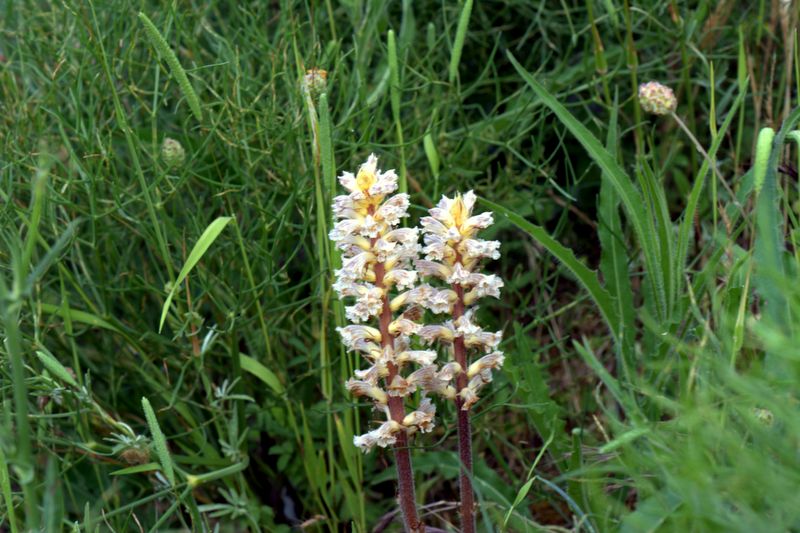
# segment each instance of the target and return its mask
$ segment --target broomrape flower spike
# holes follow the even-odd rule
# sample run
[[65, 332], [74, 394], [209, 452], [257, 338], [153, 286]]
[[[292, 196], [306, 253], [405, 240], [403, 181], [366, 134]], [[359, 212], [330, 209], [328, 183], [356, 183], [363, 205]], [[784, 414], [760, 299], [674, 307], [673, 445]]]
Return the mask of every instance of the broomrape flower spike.
[[[336, 280], [333, 286], [339, 297], [354, 302], [345, 307], [347, 320], [354, 323], [338, 329], [346, 349], [362, 354], [370, 367], [355, 372], [355, 377], [347, 381], [346, 387], [354, 396], [369, 398], [385, 419], [377, 428], [354, 438], [354, 444], [365, 452], [375, 447], [393, 447], [398, 471], [399, 500], [407, 532], [424, 532], [424, 526], [417, 517], [413, 476], [408, 440], [415, 432], [430, 432], [434, 426], [435, 407], [425, 395], [442, 386], [441, 381], [427, 379], [430, 374], [436, 375], [436, 351], [412, 349], [412, 337], [421, 330], [419, 306], [441, 298], [439, 292], [428, 286], [416, 286], [419, 276], [413, 264], [419, 257], [418, 230], [398, 227], [402, 219], [408, 216], [409, 196], [403, 193], [391, 196], [398, 188], [395, 170], [380, 171], [376, 155], [372, 154], [356, 173], [344, 172], [338, 181], [349, 193], [334, 198], [332, 207], [335, 222], [329, 236], [342, 253], [342, 268], [335, 272]], [[407, 397], [419, 390], [423, 391], [423, 399], [414, 411], [406, 412]], [[419, 367], [416, 371], [406, 371], [412, 365]]]
[[[477, 399], [477, 391], [491, 380], [491, 371], [502, 366], [504, 359], [502, 352], [495, 350], [502, 337], [501, 332], [485, 332], [474, 322], [475, 304], [479, 299], [488, 296], [499, 298], [503, 282], [498, 276], [476, 272], [483, 259], [499, 259], [499, 242], [478, 239], [475, 234], [493, 224], [491, 212], [472, 216], [476, 195], [470, 191], [463, 195], [457, 194], [453, 199], [443, 196], [438, 205], [429, 211], [430, 216], [422, 218], [425, 260], [417, 260], [417, 269], [421, 276], [436, 278], [448, 284], [450, 289], [443, 290], [429, 289], [430, 295], [417, 302], [436, 313], [450, 313], [453, 319], [442, 324], [421, 327], [419, 334], [429, 344], [438, 341], [451, 347], [459, 370], [459, 410], [469, 410]], [[488, 354], [470, 365], [467, 356], [469, 350]]]
[[[472, 463], [470, 409], [478, 400], [478, 391], [492, 380], [492, 371], [503, 367], [504, 354], [496, 349], [502, 337], [501, 332], [485, 332], [475, 322], [475, 303], [486, 296], [499, 298], [503, 282], [497, 275], [479, 273], [481, 263], [486, 259], [499, 259], [499, 242], [479, 239], [476, 234], [493, 223], [492, 213], [471, 214], [477, 198], [471, 191], [450, 198], [444, 196], [422, 221], [425, 259], [416, 263], [419, 275], [437, 280], [438, 285], [445, 284], [450, 288], [436, 289], [422, 285], [416, 289], [427, 291], [425, 297], [419, 297], [417, 303], [438, 314], [449, 314], [452, 318], [439, 325], [429, 325], [421, 327], [418, 335], [429, 344], [438, 343], [445, 346], [454, 359], [437, 372], [427, 369], [416, 371], [423, 373], [429, 389], [456, 402], [458, 420], [459, 452], [462, 468], [460, 478], [462, 533], [475, 532], [474, 507], [474, 495], [471, 481]], [[483, 355], [470, 364], [470, 352]], [[447, 383], [454, 375], [456, 383], [455, 389]]]

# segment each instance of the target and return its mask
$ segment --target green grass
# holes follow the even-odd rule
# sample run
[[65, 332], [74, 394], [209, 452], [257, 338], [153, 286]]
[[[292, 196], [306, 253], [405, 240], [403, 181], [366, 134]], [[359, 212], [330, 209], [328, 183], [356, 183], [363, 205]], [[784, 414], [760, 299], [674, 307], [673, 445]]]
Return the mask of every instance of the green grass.
[[[327, 238], [336, 176], [376, 152], [384, 168], [396, 168], [412, 199], [414, 220], [441, 195], [474, 188], [498, 221], [487, 237], [502, 240], [502, 259], [489, 267], [507, 281], [502, 301], [485, 303], [480, 322], [504, 331], [507, 363], [474, 411], [475, 484], [480, 531], [537, 531], [557, 527], [580, 531], [788, 531], [800, 528], [800, 396], [800, 247], [800, 201], [797, 182], [798, 52], [786, 44], [796, 38], [797, 4], [773, 14], [772, 2], [624, 2], [613, 0], [474, 2], [141, 2], [69, 0], [63, 3], [7, 2], [0, 27], [0, 507], [0, 529], [12, 531], [288, 530], [303, 523], [307, 531], [398, 531], [391, 453], [361, 454], [351, 443], [373, 418], [347, 395], [342, 384], [362, 362], [342, 350], [335, 328], [345, 320], [330, 283], [340, 258]], [[418, 495], [427, 524], [455, 532], [458, 466], [452, 408], [442, 402], [437, 430], [413, 441]], [[643, 114], [633, 97], [638, 83], [654, 79], [674, 87], [680, 116], [717, 167], [718, 174], [673, 119]], [[187, 151], [184, 166], [171, 169], [159, 156], [164, 137], [179, 140]], [[329, 71], [325, 95], [303, 93], [301, 79], [312, 66]], [[756, 156], [755, 145], [764, 126], [776, 129], [775, 141]]]

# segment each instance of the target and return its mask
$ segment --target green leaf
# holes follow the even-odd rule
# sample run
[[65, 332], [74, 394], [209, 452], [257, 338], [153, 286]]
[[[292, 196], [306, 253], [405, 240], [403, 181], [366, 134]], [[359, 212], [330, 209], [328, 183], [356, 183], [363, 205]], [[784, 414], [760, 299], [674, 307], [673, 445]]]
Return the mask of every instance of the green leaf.
[[449, 83], [454, 83], [458, 74], [458, 70], [467, 32], [470, 17], [473, 5], [473, 0], [466, 0], [462, 8], [460, 15], [449, 65], [448, 74]]
[[601, 285], [596, 273], [577, 259], [572, 251], [559, 243], [548, 234], [544, 228], [529, 222], [519, 215], [504, 207], [484, 199], [480, 198], [481, 204], [491, 209], [496, 214], [505, 218], [524, 231], [543, 246], [546, 250], [564, 264], [575, 276], [584, 288], [588, 291], [604, 318], [613, 336], [618, 338], [620, 322], [611, 296], [605, 288]]
[[277, 394], [283, 394], [285, 389], [275, 373], [274, 373], [260, 362], [253, 358], [241, 353], [239, 355], [242, 369], [250, 373], [258, 378], [272, 389]]
[[679, 274], [675, 279], [676, 294], [682, 294], [683, 274], [685, 270], [688, 256], [689, 240], [692, 233], [692, 228], [706, 177], [710, 169], [709, 159], [713, 160], [721, 144], [726, 137], [726, 133], [747, 92], [742, 89], [728, 112], [708, 152], [708, 158], [703, 158], [703, 162], [696, 178], [680, 223], [676, 257], [675, 272]]
[[504, 518], [503, 525], [503, 529], [504, 531], [511, 517], [515, 508], [519, 506], [523, 501], [527, 495], [536, 479], [536, 475], [527, 481], [519, 490], [516, 496], [514, 501], [506, 514]]
[[[624, 240], [624, 235], [619, 211], [620, 199], [609, 178], [601, 180], [598, 207], [598, 235], [601, 245], [601, 254], [600, 269], [603, 273], [607, 289], [614, 299], [617, 317], [620, 321], [619, 328], [621, 342], [619, 346], [624, 371], [628, 371], [633, 363], [633, 343], [635, 336], [635, 312], [633, 304], [633, 295], [628, 264], [629, 259]], [[618, 111], [615, 100], [610, 119], [606, 145], [608, 152], [614, 156], [617, 152], [617, 123]]]
[[219, 217], [212, 222], [206, 229], [200, 237], [191, 251], [186, 262], [177, 277], [163, 306], [159, 326], [159, 333], [162, 330], [169, 308], [171, 302], [178, 288], [188, 274], [201, 259], [210, 246], [216, 239], [224, 228], [232, 219], [232, 217]]
[[620, 526], [619, 533], [648, 533], [658, 531], [661, 526], [671, 517], [675, 515], [675, 513], [682, 504], [682, 501], [680, 497], [671, 492], [665, 492], [646, 499], [638, 504], [637, 509], [632, 513], [625, 517]]
[[142, 404], [146, 419], [151, 433], [158, 458], [161, 465], [162, 471], [172, 486], [175, 487], [175, 478], [172, 460], [167, 445], [167, 441], [161, 429], [152, 406], [147, 398], [143, 396]]
[[43, 351], [36, 351], [37, 356], [48, 371], [62, 381], [77, 389], [79, 385], [77, 382], [61, 363], [51, 355]]
[[[771, 143], [771, 149], [760, 195], [758, 191], [758, 176], [754, 178], [756, 194], [755, 276], [754, 283], [756, 290], [763, 299], [762, 316], [768, 320], [772, 326], [783, 332], [792, 324], [792, 315], [785, 285], [788, 282], [784, 265], [785, 235], [784, 221], [779, 204], [780, 200], [778, 172], [778, 164], [782, 156], [784, 140], [800, 119], [800, 108], [793, 111], [783, 123], [781, 128]], [[771, 350], [767, 354], [765, 366], [772, 375], [780, 379], [788, 379], [792, 375], [785, 355]]]
[[657, 237], [651, 229], [652, 223], [646, 209], [644, 199], [631, 180], [613, 157], [580, 121], [576, 118], [548, 91], [525, 70], [511, 53], [507, 52], [509, 59], [525, 82], [529, 85], [545, 105], [553, 111], [559, 119], [576, 138], [603, 172], [603, 179], [610, 180], [618, 194], [636, 234], [645, 256], [646, 270], [651, 282], [656, 309], [660, 318], [665, 318], [668, 306], [664, 276], [660, 263], [660, 255], [658, 247]]
[[160, 464], [155, 462], [145, 464], [137, 465], [125, 468], [111, 472], [110, 475], [114, 476], [135, 474], [144, 472], [148, 472], [160, 469]]
[[645, 427], [638, 428], [635, 428], [622, 434], [618, 437], [599, 448], [598, 453], [604, 454], [608, 453], [645, 435], [650, 433], [650, 429]]
[[0, 446], [0, 490], [2, 491], [4, 504], [7, 511], [6, 517], [10, 525], [11, 533], [18, 533], [19, 530], [17, 525], [15, 512], [14, 511], [14, 502], [12, 497], [11, 482], [11, 477], [8, 468], [8, 464], [2, 446]]
[[76, 322], [117, 332], [120, 330], [107, 321], [91, 313], [83, 311], [51, 304], [41, 303], [40, 308], [44, 313], [51, 314]]
[[249, 459], [246, 456], [243, 461], [230, 465], [214, 471], [199, 475], [193, 475], [187, 476], [188, 485], [191, 487], [195, 487], [205, 483], [233, 475], [243, 471], [246, 469], [249, 463]]

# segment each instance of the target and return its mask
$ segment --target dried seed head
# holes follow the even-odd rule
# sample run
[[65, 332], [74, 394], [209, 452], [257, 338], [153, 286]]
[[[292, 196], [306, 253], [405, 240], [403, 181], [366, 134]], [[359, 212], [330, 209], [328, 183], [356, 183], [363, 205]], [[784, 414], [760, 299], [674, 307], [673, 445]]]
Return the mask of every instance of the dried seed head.
[[640, 85], [638, 93], [639, 102], [643, 110], [648, 113], [659, 115], [665, 115], [674, 111], [677, 106], [677, 101], [672, 89], [655, 81], [651, 81]]

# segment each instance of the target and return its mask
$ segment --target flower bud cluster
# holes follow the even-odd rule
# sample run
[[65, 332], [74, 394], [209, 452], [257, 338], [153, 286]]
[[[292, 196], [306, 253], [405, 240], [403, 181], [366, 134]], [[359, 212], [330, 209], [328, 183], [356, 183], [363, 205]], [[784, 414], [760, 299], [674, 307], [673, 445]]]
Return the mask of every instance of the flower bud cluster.
[[302, 81], [301, 85], [306, 94], [315, 99], [319, 97], [327, 89], [327, 76], [328, 74], [326, 70], [317, 68], [307, 69]]
[[[445, 387], [432, 388], [447, 398], [456, 399], [463, 410], [468, 410], [478, 399], [478, 391], [487, 383], [492, 382], [492, 371], [503, 366], [504, 354], [496, 349], [502, 337], [501, 332], [485, 332], [474, 321], [476, 301], [487, 296], [499, 298], [503, 282], [498, 276], [483, 274], [478, 271], [483, 260], [499, 258], [499, 242], [479, 239], [476, 234], [493, 223], [492, 213], [471, 214], [477, 198], [471, 190], [466, 194], [448, 198], [443, 196], [437, 206], [429, 211], [430, 215], [421, 219], [423, 230], [425, 259], [415, 262], [420, 276], [437, 279], [451, 288], [439, 292], [447, 293], [451, 306], [432, 306], [429, 302], [419, 302], [435, 313], [448, 313], [454, 318], [439, 325], [428, 325], [421, 328], [418, 335], [429, 345], [438, 342], [449, 347], [455, 361], [444, 366], [441, 371], [445, 378], [455, 372], [457, 389]], [[469, 364], [469, 352], [484, 354], [473, 363]]]
[[[392, 170], [381, 172], [377, 167], [377, 158], [371, 154], [355, 175], [344, 172], [338, 179], [348, 193], [334, 198], [333, 211], [336, 221], [329, 235], [342, 253], [342, 268], [336, 271], [336, 281], [333, 287], [340, 298], [352, 299], [353, 303], [345, 307], [346, 317], [353, 324], [337, 329], [347, 350], [359, 352], [371, 365], [366, 369], [358, 371], [345, 385], [353, 395], [371, 399], [378, 410], [386, 414], [386, 420], [378, 428], [354, 439], [355, 445], [366, 451], [377, 445], [383, 447], [395, 444], [400, 434], [410, 435], [416, 432], [430, 432], [434, 426], [435, 405], [425, 396], [417, 408], [408, 414], [405, 409], [405, 398], [418, 390], [427, 393], [442, 385], [443, 378], [433, 381], [430, 376], [439, 374], [434, 363], [437, 355], [435, 351], [413, 349], [411, 340], [421, 330], [419, 305], [435, 305], [430, 302], [440, 297], [439, 292], [427, 286], [417, 286], [418, 274], [413, 265], [420, 253], [419, 230], [399, 227], [400, 222], [407, 214], [409, 199], [407, 194], [390, 195], [397, 190], [397, 174]], [[411, 364], [419, 368], [413, 371], [404, 372]], [[378, 327], [367, 325], [377, 322]]]
[[674, 111], [677, 106], [677, 100], [671, 88], [655, 81], [650, 81], [639, 86], [638, 93], [639, 102], [643, 110], [648, 113], [659, 115], [666, 115]]

